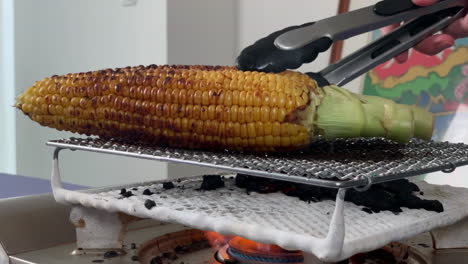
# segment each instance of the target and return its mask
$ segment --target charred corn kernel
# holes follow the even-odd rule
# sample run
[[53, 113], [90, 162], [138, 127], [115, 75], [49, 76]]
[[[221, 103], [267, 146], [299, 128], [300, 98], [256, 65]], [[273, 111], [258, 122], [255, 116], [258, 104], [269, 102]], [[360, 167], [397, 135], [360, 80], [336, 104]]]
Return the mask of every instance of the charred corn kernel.
[[256, 107], [261, 107], [263, 104], [263, 96], [261, 92], [259, 91], [255, 91], [253, 94], [253, 105]]
[[[378, 108], [384, 105], [380, 101], [371, 107], [365, 105], [365, 100], [357, 100], [346, 91], [337, 92], [337, 87], [318, 88], [315, 81], [302, 73], [287, 71], [280, 74], [239, 71], [232, 67], [215, 66], [162, 66], [151, 65], [114, 69], [108, 69], [92, 72], [49, 77], [37, 82], [17, 98], [16, 106], [32, 119], [40, 124], [58, 129], [90, 135], [116, 138], [165, 146], [212, 149], [227, 149], [258, 151], [279, 151], [300, 148], [307, 145], [316, 134], [340, 136], [341, 131], [358, 131], [353, 136], [365, 135], [347, 123], [361, 115], [352, 112], [368, 108], [373, 110], [365, 114], [375, 119], [361, 120], [372, 131], [387, 131], [387, 135], [404, 138], [396, 129], [403, 126], [403, 122], [396, 121], [380, 129], [383, 111]], [[425, 120], [416, 124], [415, 129], [431, 129], [428, 115], [419, 111], [417, 115]], [[411, 116], [402, 110], [388, 112], [397, 114], [387, 118], [406, 118]], [[363, 105], [358, 107], [342, 106], [343, 102]], [[417, 135], [431, 135], [426, 131], [418, 131]], [[339, 125], [348, 125], [350, 129], [342, 129]]]
[[226, 106], [225, 105], [223, 109], [223, 113], [222, 116], [223, 114], [222, 120], [227, 122], [228, 121], [230, 120], [230, 115], [231, 117], [230, 111], [230, 107]]

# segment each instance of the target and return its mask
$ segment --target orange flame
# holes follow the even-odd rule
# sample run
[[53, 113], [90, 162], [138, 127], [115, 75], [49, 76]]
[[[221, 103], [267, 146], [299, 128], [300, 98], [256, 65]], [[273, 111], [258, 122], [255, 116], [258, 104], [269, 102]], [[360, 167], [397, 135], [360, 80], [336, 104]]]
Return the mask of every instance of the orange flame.
[[253, 241], [239, 237], [235, 237], [229, 241], [229, 246], [243, 252], [248, 253], [254, 254], [258, 253], [263, 254], [275, 255], [302, 254], [302, 251], [292, 251], [286, 250], [276, 245], [264, 244]]
[[220, 249], [228, 245], [233, 248], [246, 253], [255, 254], [265, 254], [281, 256], [282, 255], [291, 255], [302, 254], [302, 251], [289, 251], [282, 248], [276, 245], [263, 244], [237, 236], [225, 236], [215, 232], [211, 231], [206, 231], [205, 236], [209, 242], [212, 247], [216, 249]]
[[212, 247], [216, 249], [219, 249], [224, 246], [228, 244], [228, 242], [234, 237], [232, 236], [224, 236], [218, 233], [211, 231], [206, 231], [205, 234], [205, 236], [209, 242]]

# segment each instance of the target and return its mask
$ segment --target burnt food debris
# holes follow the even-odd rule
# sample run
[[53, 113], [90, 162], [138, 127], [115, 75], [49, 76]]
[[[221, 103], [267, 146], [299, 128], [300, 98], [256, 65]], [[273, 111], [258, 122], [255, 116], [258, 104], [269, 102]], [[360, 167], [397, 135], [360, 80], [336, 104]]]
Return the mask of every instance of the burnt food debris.
[[166, 190], [173, 189], [175, 187], [173, 183], [171, 182], [164, 182], [163, 184], [163, 188]]
[[[402, 212], [402, 207], [413, 209], [424, 209], [429, 211], [442, 212], [444, 211], [443, 205], [438, 200], [424, 200], [415, 195], [420, 193], [419, 187], [406, 179], [402, 179], [389, 182], [372, 185], [370, 189], [364, 192], [359, 192], [353, 189], [349, 189], [346, 194], [345, 200], [364, 207], [363, 211], [367, 213], [377, 213], [383, 211], [390, 211], [397, 214]], [[282, 192], [286, 195], [299, 198], [301, 200], [308, 202], [316, 202], [324, 200], [336, 200], [337, 189], [319, 187], [315, 186], [296, 183], [251, 176], [249, 175], [237, 174], [235, 181], [237, 187], [245, 189], [247, 193], [253, 192], [264, 193]]]
[[175, 252], [166, 252], [162, 254], [162, 257], [170, 260], [174, 260], [178, 259], [178, 257]]
[[144, 204], [147, 209], [149, 210], [156, 206], [156, 203], [152, 200], [148, 199], [144, 202], [146, 203]]
[[383, 249], [378, 249], [367, 253], [363, 253], [352, 256], [349, 260], [350, 263], [401, 263], [396, 260], [394, 255], [391, 253]]
[[176, 246], [174, 249], [175, 252], [179, 254], [185, 253], [190, 251], [189, 250], [187, 246], [182, 246], [178, 245], [180, 246]]
[[103, 257], [106, 258], [113, 258], [119, 256], [119, 255], [116, 251], [112, 250], [110, 251], [108, 251], [104, 253]]
[[153, 257], [155, 258], [151, 259], [150, 264], [163, 264], [163, 261], [161, 257], [160, 256], [156, 256], [158, 257]]
[[134, 195], [131, 191], [128, 191], [124, 188], [122, 188], [120, 192], [120, 195], [125, 198], [126, 198], [130, 197]]
[[202, 183], [200, 187], [201, 190], [214, 190], [225, 186], [225, 184], [223, 180], [220, 175], [205, 175], [204, 174]]

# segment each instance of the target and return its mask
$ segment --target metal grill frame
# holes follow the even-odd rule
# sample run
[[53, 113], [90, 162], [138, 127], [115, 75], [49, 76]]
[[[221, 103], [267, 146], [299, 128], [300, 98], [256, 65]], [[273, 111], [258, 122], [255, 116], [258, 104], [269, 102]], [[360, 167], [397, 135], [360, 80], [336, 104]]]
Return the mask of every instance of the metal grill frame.
[[[67, 139], [54, 140], [47, 142], [48, 146], [56, 147], [57, 156], [62, 149], [77, 150], [143, 159], [187, 164], [217, 169], [231, 172], [248, 174], [254, 176], [331, 188], [354, 188], [358, 190], [365, 190], [373, 184], [405, 178], [438, 171], [450, 172], [454, 171], [456, 167], [468, 165], [468, 145], [429, 141], [413, 140], [408, 144], [400, 145], [381, 139], [347, 139], [322, 142], [316, 144], [322, 148], [314, 153], [316, 158], [323, 154], [324, 158], [307, 160], [307, 156], [312, 153], [297, 153], [292, 156], [288, 155], [282, 156], [280, 161], [292, 170], [307, 170], [307, 167], [302, 167], [298, 163], [298, 157], [302, 158], [304, 162], [310, 165], [319, 167], [318, 176], [303, 176], [292, 173], [272, 171], [263, 169], [259, 164], [265, 160], [274, 165], [275, 157], [261, 155], [179, 149], [146, 146], [119, 142], [114, 140], [105, 140], [98, 138], [71, 138]], [[370, 154], [381, 155], [382, 160], [372, 164], [371, 156], [368, 161], [364, 159], [341, 163], [325, 156], [335, 153], [344, 154], [340, 151], [348, 151], [342, 148], [350, 145], [359, 151], [364, 151], [375, 143], [397, 150], [392, 152], [385, 149]], [[343, 177], [333, 177], [336, 164], [352, 171]], [[369, 166], [386, 171], [376, 175], [375, 170], [364, 169], [362, 164], [370, 162]], [[429, 153], [426, 149], [430, 149], [431, 157], [427, 158], [418, 156], [423, 152]], [[387, 173], [385, 167], [389, 167], [396, 172]], [[431, 160], [427, 163], [420, 162], [418, 158]], [[415, 161], [419, 167], [416, 169], [407, 168], [413, 166]], [[232, 160], [245, 166], [239, 166], [233, 165]], [[323, 150], [324, 146], [331, 149]], [[399, 158], [395, 159], [395, 152]], [[416, 157], [410, 157], [409, 153]], [[397, 170], [393, 167], [397, 165]], [[409, 163], [408, 167], [405, 163]]]

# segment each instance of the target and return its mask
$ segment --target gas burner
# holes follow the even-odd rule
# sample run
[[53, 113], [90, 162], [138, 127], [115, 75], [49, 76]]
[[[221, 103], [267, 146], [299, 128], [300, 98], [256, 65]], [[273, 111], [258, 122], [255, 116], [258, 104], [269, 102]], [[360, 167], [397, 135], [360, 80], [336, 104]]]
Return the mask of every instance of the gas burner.
[[239, 237], [235, 237], [229, 241], [227, 250], [227, 254], [239, 262], [243, 264], [268, 264], [272, 263], [281, 264], [283, 263], [294, 264], [304, 263], [304, 257], [302, 251], [292, 251], [286, 250], [278, 246], [274, 245], [268, 245], [259, 243]]
[[140, 264], [163, 264], [176, 263], [197, 264], [214, 262], [213, 255], [216, 249], [212, 248], [205, 236], [205, 232], [194, 229], [181, 231], [167, 234], [151, 240], [143, 244], [138, 252], [138, 259]]
[[[269, 245], [256, 242], [237, 236], [223, 236], [214, 232], [207, 232], [194, 229], [180, 231], [167, 234], [148, 241], [141, 246], [137, 254], [139, 263], [144, 264], [173, 264], [177, 263], [192, 264], [324, 264], [310, 256], [307, 259], [302, 251], [294, 250], [287, 250], [275, 245]], [[416, 254], [415, 248], [410, 251], [410, 246], [399, 243], [392, 243], [383, 248], [367, 253], [357, 255], [339, 263], [358, 264], [389, 263], [402, 263], [425, 264], [429, 262], [423, 260], [420, 254]], [[427, 239], [415, 242], [419, 244], [423, 241], [427, 242]]]
[[226, 244], [217, 251], [216, 252], [214, 255], [215, 260], [220, 263], [223, 264], [234, 264], [239, 262], [234, 258], [228, 252], [229, 245]]
[[181, 231], [167, 234], [148, 241], [142, 245], [138, 251], [138, 261], [143, 264], [162, 264], [179, 263], [194, 264], [205, 263], [214, 264], [218, 263], [227, 264], [300, 264], [304, 263], [304, 257], [302, 251], [289, 251], [275, 245], [268, 245], [259, 243], [239, 237], [225, 237], [213, 232], [206, 232], [194, 229]]

